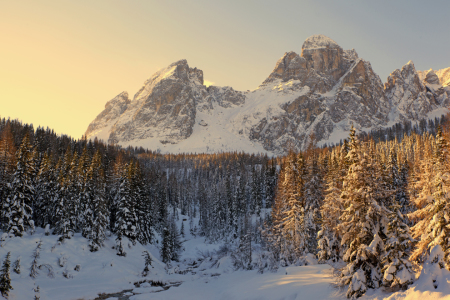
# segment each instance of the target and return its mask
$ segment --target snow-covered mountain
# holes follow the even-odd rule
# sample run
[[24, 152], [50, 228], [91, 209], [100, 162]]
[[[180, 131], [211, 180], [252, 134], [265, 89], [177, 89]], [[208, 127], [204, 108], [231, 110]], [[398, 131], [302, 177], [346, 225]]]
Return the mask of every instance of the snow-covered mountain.
[[343, 50], [334, 40], [322, 35], [313, 35], [305, 41], [300, 55], [294, 52], [287, 52], [278, 60], [273, 71], [261, 85], [253, 91], [241, 92], [229, 87], [203, 86], [203, 71], [189, 67], [187, 60], [180, 60], [157, 72], [150, 78], [130, 101], [126, 92], [120, 94], [106, 104], [105, 108], [89, 126], [85, 134], [87, 138], [96, 138], [126, 146], [136, 146], [173, 153], [188, 152], [210, 152], [233, 151], [283, 153], [289, 148], [304, 149], [313, 133], [319, 144], [336, 142], [345, 137], [352, 123], [361, 130], [385, 127], [404, 120], [416, 121], [420, 119], [445, 113], [450, 101], [450, 68], [438, 71], [416, 71], [412, 61], [391, 73], [385, 85], [372, 69], [371, 64], [358, 56], [355, 50]]

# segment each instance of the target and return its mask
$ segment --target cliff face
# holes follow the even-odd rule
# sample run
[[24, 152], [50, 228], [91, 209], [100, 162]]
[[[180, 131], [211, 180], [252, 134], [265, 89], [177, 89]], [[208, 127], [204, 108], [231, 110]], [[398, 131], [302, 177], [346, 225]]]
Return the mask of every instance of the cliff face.
[[[259, 123], [251, 128], [249, 137], [258, 141], [263, 144], [265, 149], [275, 151], [293, 146], [298, 149], [304, 148], [309, 141], [309, 137], [312, 133], [318, 141], [329, 139], [336, 127], [342, 130], [348, 130], [351, 122], [360, 127], [369, 127], [386, 125], [388, 120], [389, 104], [383, 93], [383, 85], [380, 79], [373, 71], [369, 62], [360, 59], [354, 50], [343, 50], [336, 42], [322, 35], [316, 35], [309, 38], [303, 43], [301, 55], [291, 52], [286, 53], [277, 63], [273, 71], [260, 87], [260, 91], [276, 85], [290, 85], [293, 93], [298, 91], [299, 95], [292, 100], [281, 105], [282, 111], [275, 117], [261, 119]], [[272, 92], [274, 97], [279, 97], [276, 92]]]
[[449, 104], [450, 86], [450, 68], [437, 71], [416, 71], [412, 62], [390, 74], [385, 85], [374, 72], [369, 62], [359, 58], [355, 50], [343, 50], [336, 42], [322, 35], [314, 35], [303, 43], [301, 54], [287, 52], [278, 60], [273, 71], [257, 89], [249, 92], [239, 92], [230, 87], [203, 86], [203, 71], [189, 67], [187, 60], [180, 60], [154, 74], [135, 95], [132, 102], [125, 91], [106, 104], [105, 109], [89, 126], [86, 135], [89, 139], [96, 137], [123, 145], [141, 146], [166, 152], [207, 152], [236, 151], [282, 153], [291, 148], [304, 150], [313, 135], [319, 144], [334, 142], [346, 137], [351, 124], [362, 130], [386, 126], [406, 119], [414, 121], [423, 118]]

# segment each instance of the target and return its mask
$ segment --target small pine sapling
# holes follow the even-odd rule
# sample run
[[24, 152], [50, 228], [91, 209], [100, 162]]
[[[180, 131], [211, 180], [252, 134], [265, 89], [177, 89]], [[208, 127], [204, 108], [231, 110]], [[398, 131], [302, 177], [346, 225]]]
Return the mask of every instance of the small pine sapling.
[[142, 274], [143, 277], [147, 276], [149, 271], [149, 266], [153, 265], [152, 264], [152, 259], [149, 252], [147, 251], [143, 251], [143, 255], [145, 262], [145, 266], [143, 271]]
[[40, 252], [42, 244], [42, 240], [41, 242], [40, 240], [32, 256], [33, 259], [32, 264], [30, 268], [30, 277], [35, 278], [36, 278], [39, 273], [38, 270], [39, 267], [38, 262], [37, 262], [40, 256]]
[[67, 258], [63, 255], [61, 255], [58, 260], [58, 263], [60, 267], [64, 267], [65, 266], [67, 262]]
[[119, 256], [126, 256], [126, 253], [124, 249], [123, 244], [122, 235], [121, 237], [120, 233], [116, 239], [116, 244], [115, 248], [117, 251], [117, 253], [115, 253]]
[[13, 289], [11, 285], [10, 272], [10, 252], [8, 252], [4, 261], [2, 267], [0, 271], [0, 291], [3, 297], [8, 297], [8, 295], [9, 291]]
[[14, 262], [13, 266], [13, 270], [16, 274], [20, 274], [20, 257]]
[[48, 236], [50, 235], [50, 224], [47, 224], [45, 227], [45, 235]]
[[184, 238], [185, 237], [184, 228], [184, 223], [183, 221], [181, 227], [180, 231], [180, 235]]
[[40, 300], [40, 287], [38, 286], [33, 290], [35, 291], [35, 295], [34, 300]]

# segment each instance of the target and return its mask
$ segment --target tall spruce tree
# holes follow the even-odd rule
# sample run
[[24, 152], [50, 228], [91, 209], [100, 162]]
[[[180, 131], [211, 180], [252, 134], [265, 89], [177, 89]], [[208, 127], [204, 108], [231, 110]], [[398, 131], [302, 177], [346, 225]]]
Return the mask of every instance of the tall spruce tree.
[[346, 294], [348, 298], [357, 298], [364, 294], [368, 288], [378, 288], [381, 283], [381, 265], [380, 256], [384, 248], [382, 240], [384, 236], [382, 229], [386, 219], [387, 210], [376, 201], [380, 198], [377, 186], [377, 180], [382, 174], [377, 174], [377, 170], [371, 159], [366, 153], [361, 151], [361, 146], [352, 127], [350, 134], [350, 150], [347, 156], [351, 164], [347, 175], [344, 180], [341, 196], [344, 209], [340, 218], [339, 230], [344, 233], [341, 242], [346, 248], [343, 259], [348, 265], [342, 270], [340, 284], [349, 286]]
[[11, 254], [12, 253], [8, 252], [0, 270], [0, 291], [3, 297], [8, 297], [9, 293], [9, 291], [13, 289], [11, 285], [10, 270], [10, 256]]
[[7, 205], [5, 217], [8, 219], [8, 225], [7, 230], [10, 235], [18, 236], [22, 236], [25, 230], [29, 227], [34, 228], [33, 213], [32, 206], [35, 194], [35, 189], [32, 176], [35, 172], [33, 162], [32, 149], [28, 135], [25, 135], [21, 145], [17, 152], [16, 157], [17, 161], [16, 170], [14, 174], [10, 189], [10, 193], [6, 200]]
[[[415, 200], [416, 204], [420, 209], [410, 214], [412, 218], [419, 220], [412, 228], [414, 238], [419, 239], [416, 248], [411, 257], [414, 260], [421, 261], [425, 260], [432, 247], [436, 245], [441, 245], [447, 265], [450, 265], [450, 193], [450, 172], [448, 162], [448, 143], [443, 136], [439, 127], [436, 137], [435, 163], [434, 168], [435, 172], [434, 179], [434, 185], [431, 191], [428, 187], [428, 183], [423, 184], [421, 192]], [[426, 167], [425, 171], [430, 171]]]

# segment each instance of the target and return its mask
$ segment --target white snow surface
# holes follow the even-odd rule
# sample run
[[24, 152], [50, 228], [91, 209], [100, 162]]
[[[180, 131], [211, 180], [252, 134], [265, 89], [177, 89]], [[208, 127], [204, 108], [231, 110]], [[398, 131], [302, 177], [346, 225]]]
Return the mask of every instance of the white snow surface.
[[175, 144], [162, 144], [159, 137], [133, 140], [119, 143], [124, 147], [133, 146], [146, 148], [156, 151], [160, 150], [163, 153], [181, 153], [185, 152], [196, 153], [213, 153], [234, 151], [252, 153], [266, 153], [269, 155], [275, 155], [272, 152], [265, 150], [261, 144], [256, 141], [251, 141], [248, 136], [251, 127], [255, 125], [263, 118], [271, 119], [273, 117], [280, 115], [283, 111], [280, 105], [293, 101], [298, 97], [309, 92], [309, 87], [297, 87], [301, 83], [297, 80], [291, 80], [287, 82], [277, 80], [267, 85], [262, 86], [251, 92], [247, 92], [244, 105], [225, 107], [221, 106], [214, 102], [212, 104], [214, 109], [197, 108], [196, 115], [196, 119], [192, 135], [188, 138]]
[[[202, 237], [194, 237], [190, 235], [188, 221], [184, 221], [186, 234], [180, 263], [173, 262], [169, 269], [160, 260], [158, 245], [142, 245], [138, 244], [126, 248], [127, 257], [118, 257], [112, 247], [115, 243], [115, 236], [110, 236], [103, 247], [97, 252], [90, 252], [87, 240], [79, 234], [61, 244], [57, 243], [57, 235], [44, 236], [44, 229], [38, 229], [33, 235], [27, 234], [21, 238], [8, 238], [0, 244], [0, 260], [4, 259], [8, 251], [11, 251], [11, 265], [20, 257], [21, 274], [14, 273], [11, 268], [12, 289], [9, 295], [9, 300], [34, 299], [34, 288], [40, 286], [40, 299], [70, 300], [81, 299], [94, 299], [101, 293], [111, 294], [120, 292], [124, 295], [129, 295], [131, 300], [157, 299], [172, 300], [210, 300], [214, 299], [221, 300], [229, 299], [244, 300], [346, 299], [345, 294], [346, 288], [342, 290], [335, 287], [332, 267], [325, 264], [318, 265], [313, 258], [308, 258], [311, 264], [307, 266], [295, 266], [280, 268], [274, 273], [266, 270], [262, 275], [255, 270], [245, 271], [235, 270], [230, 256], [224, 256], [214, 264], [210, 259], [205, 259], [194, 267], [190, 266], [194, 260], [198, 262], [201, 254], [218, 249], [222, 244], [207, 244]], [[408, 290], [394, 293], [388, 293], [381, 290], [369, 290], [360, 300], [379, 300], [383, 299], [400, 300], [450, 299], [450, 271], [425, 264], [418, 280]], [[54, 273], [54, 279], [48, 276], [46, 267], [42, 266], [36, 279], [29, 277], [33, 251], [41, 239], [42, 243], [38, 265], [50, 265]], [[153, 262], [148, 275], [143, 278], [141, 273], [144, 267], [144, 260], [141, 253], [146, 250], [150, 252]], [[148, 281], [157, 281], [167, 284], [166, 288], [151, 285]], [[58, 262], [62, 256], [66, 261], [64, 267], [60, 267]], [[184, 275], [176, 273], [189, 268], [193, 271]], [[186, 216], [180, 215], [180, 219], [177, 223], [178, 229]], [[432, 279], [439, 281], [438, 288], [434, 288]], [[137, 288], [133, 283], [148, 280]], [[63, 276], [63, 271], [68, 271], [69, 279]], [[80, 271], [74, 271], [76, 265], [82, 266]], [[106, 299], [118, 299], [117, 294]], [[258, 250], [253, 250], [254, 258]]]

